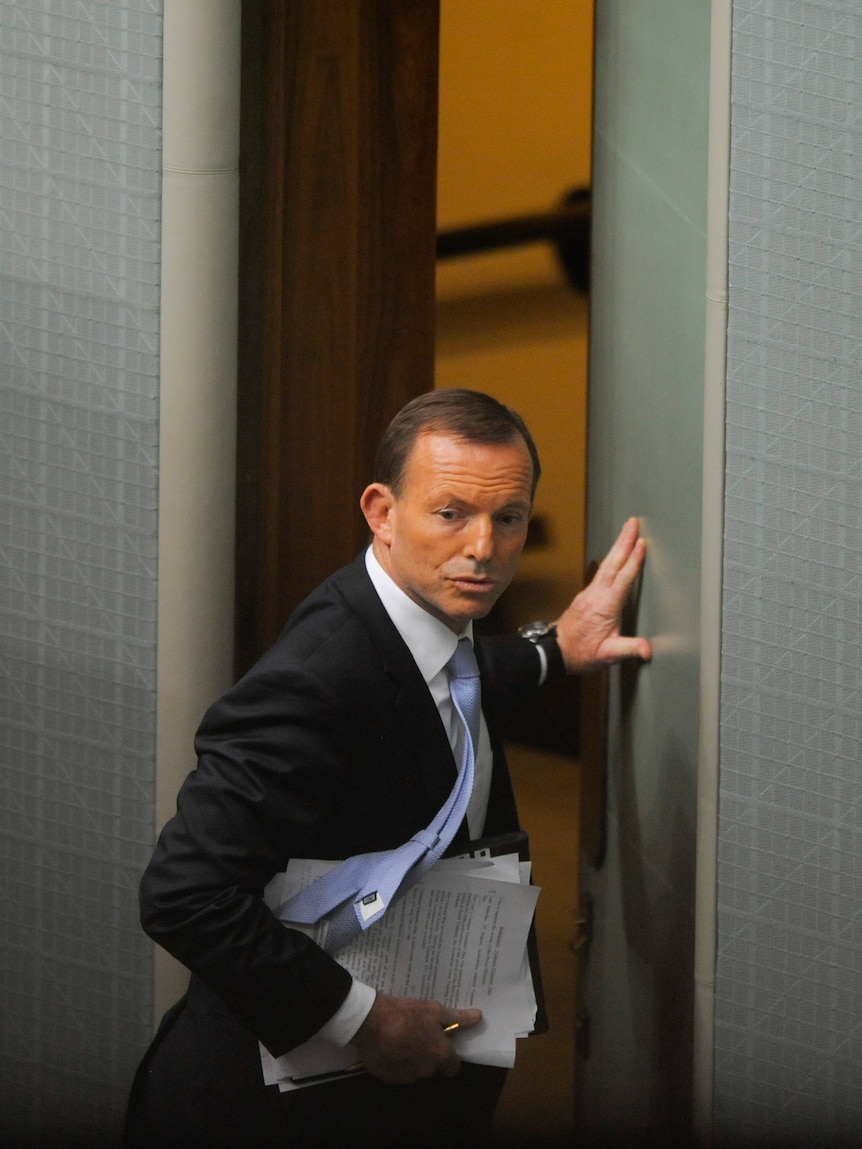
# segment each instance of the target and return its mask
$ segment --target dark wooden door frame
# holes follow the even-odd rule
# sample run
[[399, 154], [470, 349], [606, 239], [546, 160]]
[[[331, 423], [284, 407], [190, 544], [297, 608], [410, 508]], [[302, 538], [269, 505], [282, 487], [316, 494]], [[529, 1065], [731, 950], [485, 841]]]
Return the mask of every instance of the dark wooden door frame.
[[294, 606], [328, 574], [355, 555], [368, 537], [357, 499], [371, 476], [376, 441], [389, 419], [409, 398], [433, 387], [439, 0], [258, 0], [243, 6], [236, 634], [236, 671], [241, 674], [274, 640]]

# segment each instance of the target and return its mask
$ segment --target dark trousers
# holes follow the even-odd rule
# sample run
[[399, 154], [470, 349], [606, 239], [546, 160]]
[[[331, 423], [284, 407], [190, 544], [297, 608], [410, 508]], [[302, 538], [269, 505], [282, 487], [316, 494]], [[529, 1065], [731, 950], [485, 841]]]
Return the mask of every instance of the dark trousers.
[[140, 1066], [129, 1098], [124, 1149], [275, 1149], [309, 1149], [375, 1145], [378, 1149], [465, 1146], [481, 1149], [491, 1143], [491, 1119], [505, 1080], [505, 1070], [464, 1064], [456, 1078], [436, 1078], [407, 1086], [388, 1086], [365, 1074], [285, 1093], [263, 1083], [257, 1040], [223, 1009], [213, 1008], [212, 995], [193, 982], [189, 994], [168, 1012]]

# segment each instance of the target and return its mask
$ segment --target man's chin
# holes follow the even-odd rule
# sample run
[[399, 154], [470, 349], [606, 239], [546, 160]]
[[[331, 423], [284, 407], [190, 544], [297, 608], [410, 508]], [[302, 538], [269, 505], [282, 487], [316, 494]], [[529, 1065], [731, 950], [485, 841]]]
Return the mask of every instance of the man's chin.
[[495, 587], [493, 592], [464, 592], [446, 597], [444, 601], [430, 602], [427, 598], [416, 596], [413, 598], [429, 612], [457, 633], [461, 633], [470, 622], [484, 618], [490, 613], [502, 593]]
[[453, 613], [452, 617], [456, 618], [465, 625], [469, 622], [485, 618], [491, 611], [498, 601], [499, 595], [462, 595], [457, 604], [452, 607]]

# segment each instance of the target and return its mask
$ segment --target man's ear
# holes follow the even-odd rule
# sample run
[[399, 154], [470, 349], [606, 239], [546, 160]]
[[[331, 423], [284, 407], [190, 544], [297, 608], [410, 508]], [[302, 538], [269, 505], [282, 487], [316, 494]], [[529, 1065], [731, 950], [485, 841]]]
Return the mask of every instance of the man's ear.
[[391, 541], [392, 523], [391, 521], [395, 505], [395, 499], [390, 487], [380, 483], [373, 483], [365, 489], [360, 499], [360, 506], [370, 529], [376, 538], [388, 545]]

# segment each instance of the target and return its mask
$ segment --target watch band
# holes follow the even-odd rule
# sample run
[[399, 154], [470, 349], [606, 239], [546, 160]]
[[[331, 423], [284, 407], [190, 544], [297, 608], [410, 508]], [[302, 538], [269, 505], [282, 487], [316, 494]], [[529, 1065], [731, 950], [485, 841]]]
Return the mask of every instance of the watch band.
[[553, 679], [565, 677], [565, 665], [561, 649], [554, 630], [538, 640], [535, 644], [544, 650], [547, 660], [547, 674], [546, 681]]
[[547, 669], [546, 680], [553, 678], [560, 678], [565, 676], [565, 665], [556, 635], [556, 622], [548, 622], [541, 620], [536, 620], [520, 627], [518, 633], [524, 638], [534, 644], [541, 647], [547, 660]]

